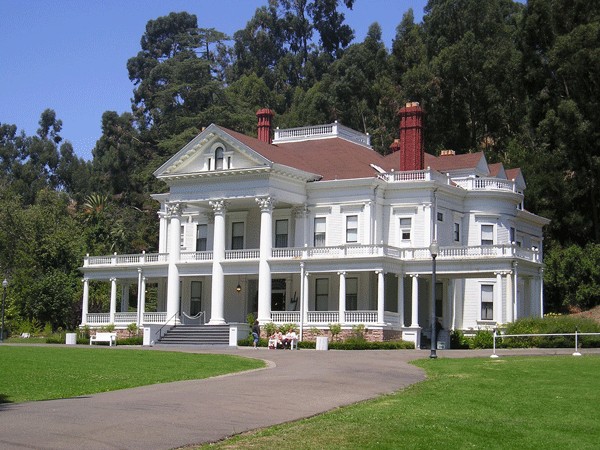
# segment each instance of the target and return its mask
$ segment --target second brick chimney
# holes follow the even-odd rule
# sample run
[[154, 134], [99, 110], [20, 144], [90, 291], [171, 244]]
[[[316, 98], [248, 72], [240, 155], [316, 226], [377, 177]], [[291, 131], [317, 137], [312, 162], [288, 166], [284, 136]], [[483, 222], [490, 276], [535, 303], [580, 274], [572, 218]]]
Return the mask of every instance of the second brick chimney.
[[257, 132], [258, 130], [258, 139], [263, 142], [270, 144], [272, 140], [271, 136], [272, 118], [274, 114], [272, 110], [264, 108], [257, 111], [256, 115], [258, 119]]
[[404, 171], [419, 170], [424, 170], [423, 126], [423, 111], [418, 102], [406, 103], [405, 107], [401, 108], [398, 113], [400, 117], [400, 134], [398, 143], [400, 156], [400, 170]]

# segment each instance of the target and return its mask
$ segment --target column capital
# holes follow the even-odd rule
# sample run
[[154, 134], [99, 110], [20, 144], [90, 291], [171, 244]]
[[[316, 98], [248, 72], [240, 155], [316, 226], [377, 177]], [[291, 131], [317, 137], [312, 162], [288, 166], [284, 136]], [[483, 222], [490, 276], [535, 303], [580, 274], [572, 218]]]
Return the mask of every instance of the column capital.
[[274, 198], [270, 196], [263, 196], [259, 197], [256, 197], [255, 200], [259, 206], [261, 212], [270, 212], [273, 210], [274, 204]]
[[89, 278], [87, 277], [83, 277], [81, 280], [82, 283], [85, 283], [89, 282]]
[[297, 218], [303, 218], [308, 216], [309, 212], [308, 208], [306, 204], [301, 205], [293, 207], [292, 210], [292, 214]]
[[110, 280], [112, 282], [116, 282], [117, 280], [117, 278], [115, 277], [111, 277]]
[[218, 200], [213, 200], [209, 201], [209, 204], [213, 210], [214, 215], [215, 214], [223, 214], [228, 206], [228, 201], [227, 203], [225, 199], [220, 199]]
[[346, 274], [346, 272], [344, 271], [339, 271], [338, 270], [337, 275], [341, 276], [345, 276]]
[[170, 203], [165, 205], [166, 207], [166, 218], [170, 218], [174, 216], [181, 216], [182, 213], [185, 206], [185, 204], [181, 203]]
[[417, 273], [413, 273], [415, 274], [407, 274], [411, 277], [414, 278], [418, 278], [419, 276], [419, 274]]

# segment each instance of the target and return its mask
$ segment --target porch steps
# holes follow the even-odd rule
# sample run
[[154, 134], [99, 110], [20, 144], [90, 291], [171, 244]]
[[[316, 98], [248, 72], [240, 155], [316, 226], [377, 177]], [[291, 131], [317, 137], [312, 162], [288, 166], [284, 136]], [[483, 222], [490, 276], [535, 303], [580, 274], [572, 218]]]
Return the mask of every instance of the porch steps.
[[165, 334], [158, 342], [158, 344], [181, 345], [229, 345], [229, 325], [179, 325], [174, 328], [169, 329]]

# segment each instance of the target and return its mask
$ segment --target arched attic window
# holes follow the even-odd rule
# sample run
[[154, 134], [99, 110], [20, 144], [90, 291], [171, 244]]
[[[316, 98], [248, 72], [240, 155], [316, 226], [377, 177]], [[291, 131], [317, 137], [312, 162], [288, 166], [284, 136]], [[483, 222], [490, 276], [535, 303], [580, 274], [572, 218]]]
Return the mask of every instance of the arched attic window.
[[215, 170], [223, 170], [224, 151], [223, 147], [217, 147], [215, 150]]

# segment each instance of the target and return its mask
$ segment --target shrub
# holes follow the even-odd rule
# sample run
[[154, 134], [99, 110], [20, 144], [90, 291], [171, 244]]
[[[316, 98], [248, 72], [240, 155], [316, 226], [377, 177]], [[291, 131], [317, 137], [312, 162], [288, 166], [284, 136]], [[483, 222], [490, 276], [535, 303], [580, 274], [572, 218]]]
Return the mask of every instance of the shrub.
[[469, 340], [465, 337], [463, 332], [460, 330], [453, 330], [450, 335], [450, 349], [469, 349]]
[[478, 330], [475, 335], [475, 336], [470, 339], [469, 346], [470, 348], [481, 349], [493, 348], [493, 332], [488, 330]]
[[332, 337], [332, 340], [335, 341], [337, 336], [341, 333], [342, 328], [341, 324], [337, 323], [333, 324], [330, 323], [329, 325], [329, 329]]
[[364, 324], [357, 324], [359, 325], [352, 326], [352, 330], [351, 335], [344, 341], [354, 345], [358, 347], [362, 347], [363, 343], [367, 342], [365, 336], [365, 328]]
[[296, 325], [292, 323], [287, 323], [289, 324], [284, 324], [280, 326], [278, 331], [279, 331], [284, 334], [296, 329]]
[[[251, 335], [246, 338], [238, 340], [237, 345], [241, 347], [253, 346], [253, 339], [252, 335]], [[268, 340], [263, 338], [259, 338], [258, 346], [261, 347], [267, 347], [268, 343]]]
[[267, 336], [271, 336], [273, 334], [277, 331], [277, 327], [273, 322], [269, 322], [263, 325], [263, 329], [265, 332]]
[[79, 332], [78, 339], [88, 339], [89, 341], [90, 335], [90, 327], [87, 325], [85, 325], [85, 326], [79, 329]]
[[[551, 315], [541, 318], [526, 318], [520, 319], [508, 325], [506, 330], [506, 334], [550, 334], [573, 333], [577, 330], [582, 333], [600, 333], [600, 324], [589, 318], [569, 316]], [[501, 342], [502, 346], [510, 348], [541, 347], [544, 348], [567, 348], [575, 345], [573, 336], [541, 336], [539, 337], [525, 337], [503, 338]], [[579, 340], [580, 347], [600, 347], [600, 336], [580, 336]]]
[[105, 332], [113, 332], [115, 329], [115, 325], [112, 323], [104, 326], [100, 327], [100, 331]]
[[121, 339], [117, 339], [117, 345], [142, 345], [143, 343], [143, 337], [139, 336], [132, 336], [134, 337], [123, 338]]
[[139, 329], [136, 323], [131, 323], [127, 326], [127, 330], [130, 338], [138, 335]]

